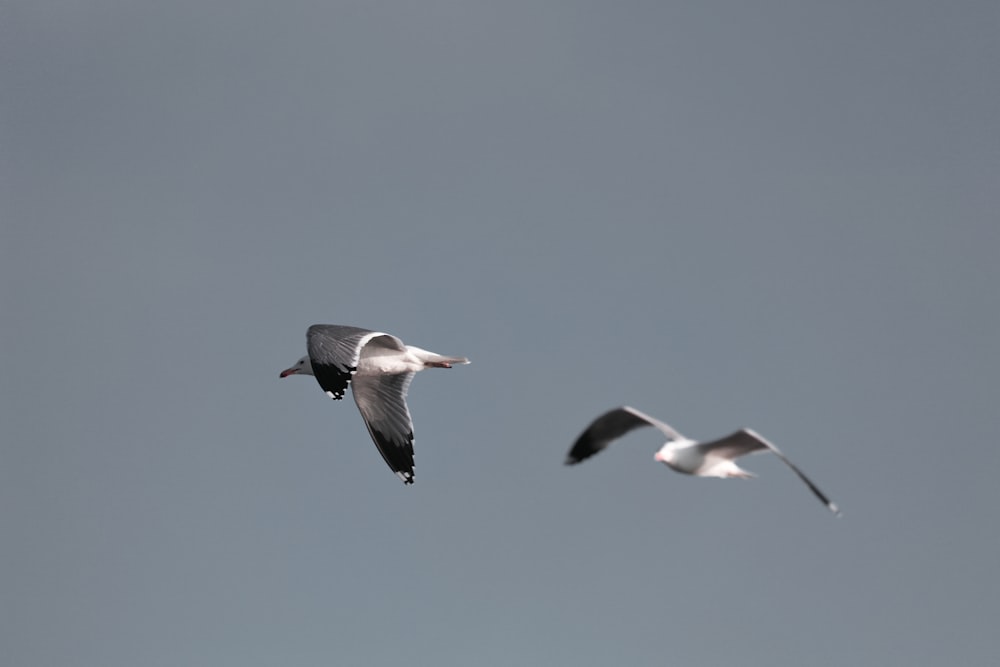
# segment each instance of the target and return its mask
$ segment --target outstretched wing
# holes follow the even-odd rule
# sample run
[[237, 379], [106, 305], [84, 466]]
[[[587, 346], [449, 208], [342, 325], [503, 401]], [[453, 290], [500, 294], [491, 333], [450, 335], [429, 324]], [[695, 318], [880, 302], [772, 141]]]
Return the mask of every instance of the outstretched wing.
[[350, 326], [320, 324], [310, 326], [307, 332], [307, 349], [315, 377], [323, 390], [332, 398], [336, 400], [342, 399], [356, 370], [362, 349], [369, 344], [378, 344], [392, 349], [405, 350], [402, 340], [388, 334]]
[[750, 431], [744, 429], [712, 441], [699, 443], [694, 447], [705, 457], [713, 456], [733, 460], [739, 457], [756, 452], [769, 450], [768, 445], [766, 441], [758, 437]]
[[623, 406], [609, 411], [594, 420], [578, 438], [567, 454], [565, 465], [575, 464], [605, 449], [610, 443], [637, 428], [648, 426], [656, 427], [673, 440], [682, 438], [681, 434], [667, 424], [628, 406]]
[[415, 372], [387, 375], [362, 375], [355, 380], [352, 393], [370, 434], [380, 453], [393, 472], [406, 484], [412, 484], [414, 475], [413, 426], [405, 399], [409, 385]]
[[775, 455], [789, 467], [809, 488], [815, 496], [835, 514], [840, 515], [840, 509], [796, 466], [772, 443], [751, 429], [743, 429], [720, 439], [696, 445], [703, 454], [723, 457], [731, 460], [744, 455], [759, 451], [769, 451]]

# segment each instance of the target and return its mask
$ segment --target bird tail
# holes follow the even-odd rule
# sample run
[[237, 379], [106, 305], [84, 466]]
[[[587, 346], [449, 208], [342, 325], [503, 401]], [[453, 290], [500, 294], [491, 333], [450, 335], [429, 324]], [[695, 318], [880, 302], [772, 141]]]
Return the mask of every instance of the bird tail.
[[469, 364], [470, 362], [466, 357], [452, 357], [436, 356], [434, 359], [424, 360], [425, 366], [432, 367], [450, 368], [455, 364]]
[[408, 349], [427, 367], [432, 367], [449, 368], [455, 364], [467, 364], [471, 362], [465, 357], [449, 356], [441, 355], [408, 345]]

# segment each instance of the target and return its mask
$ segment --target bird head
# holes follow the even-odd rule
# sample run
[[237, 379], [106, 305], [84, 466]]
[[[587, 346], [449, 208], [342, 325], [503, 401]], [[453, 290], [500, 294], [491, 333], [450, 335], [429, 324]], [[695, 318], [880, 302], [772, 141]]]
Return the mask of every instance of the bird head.
[[671, 461], [673, 460], [673, 449], [671, 446], [672, 443], [668, 442], [661, 447], [654, 455], [654, 460], [669, 466]]
[[308, 355], [302, 357], [294, 364], [280, 373], [279, 377], [282, 378], [292, 375], [300, 374], [301, 375], [315, 375]]

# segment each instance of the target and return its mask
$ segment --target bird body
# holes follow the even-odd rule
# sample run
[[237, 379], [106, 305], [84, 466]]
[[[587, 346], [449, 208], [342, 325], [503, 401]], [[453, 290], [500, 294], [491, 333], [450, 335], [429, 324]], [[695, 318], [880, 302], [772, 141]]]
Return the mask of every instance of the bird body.
[[299, 359], [294, 365], [279, 374], [283, 378], [292, 375], [313, 375], [327, 395], [336, 400], [341, 400], [349, 386], [371, 436], [383, 458], [396, 475], [407, 484], [413, 484], [413, 425], [405, 400], [410, 382], [416, 373], [427, 368], [451, 368], [453, 364], [468, 364], [468, 358], [441, 355], [413, 346], [404, 345], [400, 339], [390, 334], [345, 325], [312, 325], [307, 332], [307, 355]]
[[733, 462], [724, 458], [704, 455], [696, 449], [698, 442], [685, 438], [680, 440], [670, 441], [663, 445], [654, 455], [654, 460], [661, 462], [677, 472], [698, 476], [723, 478], [730, 477], [753, 477], [753, 474], [741, 469]]

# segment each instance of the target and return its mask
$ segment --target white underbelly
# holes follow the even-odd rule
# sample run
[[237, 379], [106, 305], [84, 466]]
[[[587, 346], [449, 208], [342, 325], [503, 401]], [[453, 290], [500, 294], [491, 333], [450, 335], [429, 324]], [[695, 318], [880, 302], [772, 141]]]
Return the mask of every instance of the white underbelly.
[[378, 375], [395, 374], [415, 371], [423, 368], [423, 364], [411, 358], [409, 354], [397, 353], [390, 355], [376, 355], [364, 356], [358, 361], [357, 375]]

